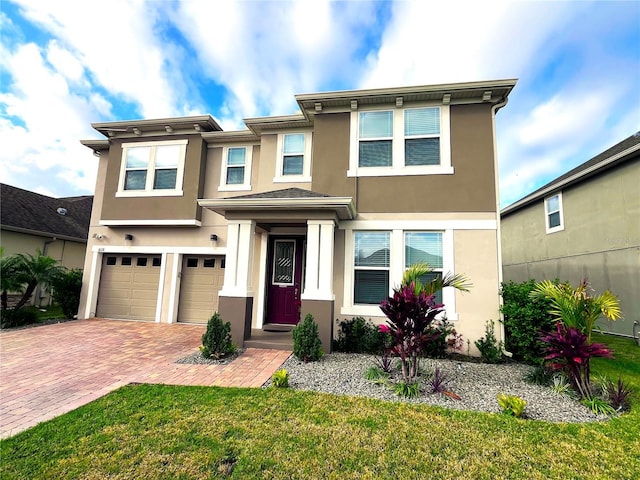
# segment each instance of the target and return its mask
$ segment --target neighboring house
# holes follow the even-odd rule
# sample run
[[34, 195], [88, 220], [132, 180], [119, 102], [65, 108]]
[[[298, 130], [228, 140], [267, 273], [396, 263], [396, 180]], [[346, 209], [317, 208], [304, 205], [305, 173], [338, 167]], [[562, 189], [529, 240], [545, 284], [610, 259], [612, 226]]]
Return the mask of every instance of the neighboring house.
[[504, 279], [518, 282], [533, 278], [537, 280], [558, 278], [575, 285], [586, 277], [597, 294], [609, 289], [619, 297], [625, 319], [614, 322], [601, 320], [600, 327], [609, 332], [632, 336], [633, 320], [640, 320], [640, 131], [502, 210], [501, 230]]
[[[0, 242], [4, 250], [3, 254], [7, 256], [19, 253], [35, 255], [38, 249], [45, 255], [54, 258], [61, 265], [70, 269], [75, 268], [82, 269], [84, 264], [93, 197], [87, 196], [60, 198], [53, 198], [4, 184], [0, 184], [0, 223], [1, 235]], [[41, 306], [50, 304], [50, 298], [43, 289], [37, 288], [33, 296], [32, 305]]]
[[378, 305], [400, 281], [407, 265], [427, 260], [437, 272], [465, 273], [473, 283], [472, 292], [464, 294], [448, 288], [441, 294], [448, 317], [471, 343], [484, 334], [485, 321], [499, 318], [499, 288], [500, 280], [496, 149], [494, 115], [505, 104], [516, 80], [496, 81], [296, 95], [301, 114], [245, 119], [247, 130], [224, 132], [210, 116], [124, 121], [92, 124], [107, 139], [83, 141], [100, 159], [79, 317], [94, 316], [148, 321], [205, 323], [216, 309], [225, 321], [231, 321], [234, 340], [238, 345], [252, 345], [250, 338], [295, 324], [309, 312], [318, 321], [325, 350], [330, 349], [335, 320], [361, 316], [380, 322], [385, 319]]

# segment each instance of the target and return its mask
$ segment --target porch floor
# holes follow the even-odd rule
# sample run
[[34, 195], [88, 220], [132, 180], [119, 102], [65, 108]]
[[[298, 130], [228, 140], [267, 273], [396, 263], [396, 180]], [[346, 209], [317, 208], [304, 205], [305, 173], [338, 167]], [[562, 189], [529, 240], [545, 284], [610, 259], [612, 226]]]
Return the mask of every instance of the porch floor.
[[293, 339], [291, 331], [267, 331], [260, 329], [252, 329], [250, 339], [244, 341], [245, 348], [258, 348], [282, 350], [287, 350], [291, 351], [293, 348]]

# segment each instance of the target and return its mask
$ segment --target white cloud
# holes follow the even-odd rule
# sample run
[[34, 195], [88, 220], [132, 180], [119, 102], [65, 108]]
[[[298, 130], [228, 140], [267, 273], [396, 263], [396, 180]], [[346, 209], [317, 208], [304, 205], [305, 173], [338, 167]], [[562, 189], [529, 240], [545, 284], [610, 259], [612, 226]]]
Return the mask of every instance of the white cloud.
[[348, 82], [351, 86], [360, 75], [363, 63], [357, 59], [356, 51], [362, 47], [362, 35], [375, 21], [375, 4], [360, 2], [356, 4], [324, 1], [320, 2], [204, 2], [181, 2], [175, 20], [182, 33], [197, 50], [204, 74], [226, 88], [229, 94], [221, 110], [223, 124], [240, 125], [240, 118], [262, 115], [279, 115], [293, 113], [295, 107], [294, 94], [315, 91], [330, 83]]
[[[67, 80], [44, 60], [49, 56], [50, 49], [43, 51], [33, 43], [20, 46], [13, 52], [3, 50], [1, 57], [7, 73], [12, 77], [12, 92], [0, 94], [0, 107], [4, 116], [0, 130], [0, 166], [4, 174], [4, 183], [24, 185], [35, 190], [40, 190], [84, 193], [93, 192], [97, 165], [89, 150], [79, 144], [79, 138], [91, 136], [90, 118], [97, 116], [96, 109], [86, 98], [71, 92]], [[61, 174], [66, 181], [56, 181]], [[54, 49], [58, 49], [57, 45], [50, 45]], [[103, 102], [100, 108], [107, 107]]]

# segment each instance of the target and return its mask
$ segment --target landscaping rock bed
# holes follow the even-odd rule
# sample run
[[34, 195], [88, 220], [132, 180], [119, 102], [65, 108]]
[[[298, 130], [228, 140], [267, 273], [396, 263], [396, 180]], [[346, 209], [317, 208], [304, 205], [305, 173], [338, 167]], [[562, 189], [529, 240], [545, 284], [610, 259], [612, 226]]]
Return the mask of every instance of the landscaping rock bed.
[[199, 351], [182, 358], [176, 361], [175, 363], [182, 364], [215, 365], [222, 365], [230, 363], [243, 353], [244, 353], [245, 349], [238, 349], [232, 354], [227, 356], [220, 359], [211, 358], [207, 358], [203, 357]]
[[502, 392], [523, 398], [527, 403], [525, 414], [527, 418], [555, 422], [586, 422], [604, 420], [608, 417], [594, 415], [576, 400], [545, 387], [527, 383], [524, 379], [531, 367], [517, 363], [501, 364], [490, 364], [466, 362], [444, 359], [425, 359], [421, 361], [421, 368], [427, 372], [432, 372], [437, 365], [447, 378], [447, 390], [456, 394], [462, 399], [456, 400], [439, 393], [427, 393], [427, 387], [423, 380], [420, 397], [408, 399], [396, 396], [392, 389], [384, 385], [379, 385], [365, 379], [365, 371], [376, 363], [371, 355], [332, 353], [323, 357], [320, 361], [304, 364], [292, 356], [281, 366], [289, 372], [289, 387], [296, 389], [323, 392], [341, 395], [364, 396], [383, 400], [434, 405], [454, 409], [499, 413], [496, 396]]

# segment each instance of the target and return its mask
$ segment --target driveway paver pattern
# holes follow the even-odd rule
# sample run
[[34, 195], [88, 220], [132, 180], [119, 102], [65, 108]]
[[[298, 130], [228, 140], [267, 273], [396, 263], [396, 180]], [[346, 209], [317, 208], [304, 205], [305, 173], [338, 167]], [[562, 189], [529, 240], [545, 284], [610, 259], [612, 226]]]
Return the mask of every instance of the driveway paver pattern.
[[6, 438], [28, 428], [82, 406], [122, 386], [132, 382], [160, 384], [211, 386], [260, 387], [282, 364], [292, 352], [249, 348], [239, 357], [227, 365], [204, 365], [176, 364], [175, 361], [198, 350], [205, 327], [200, 325], [166, 324], [100, 319], [74, 321], [0, 333], [0, 438]]

